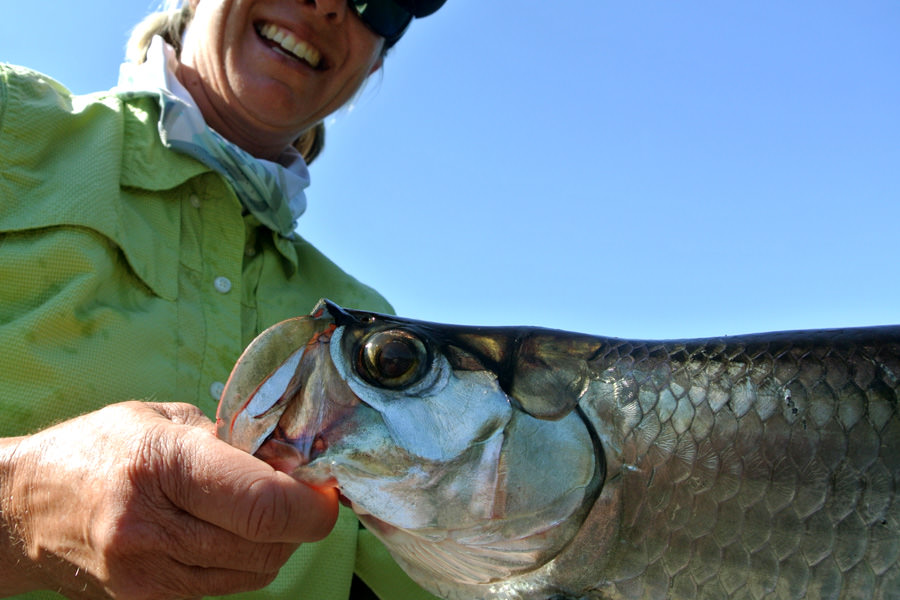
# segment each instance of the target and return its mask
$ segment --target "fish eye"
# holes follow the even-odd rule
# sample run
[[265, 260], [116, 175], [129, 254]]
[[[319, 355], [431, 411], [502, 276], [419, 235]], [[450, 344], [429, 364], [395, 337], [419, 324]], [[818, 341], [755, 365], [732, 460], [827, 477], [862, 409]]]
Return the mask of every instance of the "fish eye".
[[357, 371], [367, 382], [380, 387], [395, 390], [403, 389], [420, 381], [427, 371], [430, 363], [428, 350], [423, 342], [416, 336], [405, 330], [393, 329], [373, 333], [363, 340], [360, 346]]

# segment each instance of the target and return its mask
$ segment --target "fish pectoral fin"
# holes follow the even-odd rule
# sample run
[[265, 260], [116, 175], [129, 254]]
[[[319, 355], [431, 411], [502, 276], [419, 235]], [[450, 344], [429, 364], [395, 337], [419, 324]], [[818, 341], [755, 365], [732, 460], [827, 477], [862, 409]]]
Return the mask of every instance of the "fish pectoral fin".
[[518, 403], [520, 409], [536, 418], [544, 420], [558, 420], [569, 414], [576, 406], [587, 390], [590, 380], [590, 373], [583, 361], [575, 357], [562, 357], [552, 361], [547, 361], [541, 356], [523, 356], [519, 355], [508, 394]]

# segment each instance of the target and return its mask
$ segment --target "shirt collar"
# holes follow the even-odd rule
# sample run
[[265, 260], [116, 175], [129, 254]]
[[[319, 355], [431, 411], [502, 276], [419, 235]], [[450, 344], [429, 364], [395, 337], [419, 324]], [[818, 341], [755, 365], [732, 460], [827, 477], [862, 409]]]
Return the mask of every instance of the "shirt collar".
[[303, 156], [293, 147], [288, 147], [276, 161], [269, 161], [252, 156], [210, 128], [190, 94], [174, 74], [178, 64], [174, 49], [156, 35], [149, 46], [146, 62], [139, 64], [127, 62], [121, 66], [119, 83], [114, 91], [120, 96], [139, 95], [155, 95], [160, 102], [159, 125], [160, 137], [165, 146], [191, 156], [220, 173], [229, 181], [247, 210], [255, 214], [261, 222], [285, 237], [292, 238], [295, 221], [306, 208], [305, 190], [309, 183], [309, 173]]

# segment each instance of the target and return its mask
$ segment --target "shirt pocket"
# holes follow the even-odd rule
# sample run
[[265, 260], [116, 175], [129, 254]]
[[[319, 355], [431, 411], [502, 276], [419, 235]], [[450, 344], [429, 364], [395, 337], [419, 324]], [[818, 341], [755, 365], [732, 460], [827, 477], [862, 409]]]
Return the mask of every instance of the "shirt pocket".
[[0, 430], [3, 435], [17, 435], [115, 402], [133, 399], [171, 400], [176, 391], [177, 299], [164, 297], [133, 266], [124, 249], [117, 242], [92, 228], [67, 223], [0, 231], [0, 367], [5, 375], [0, 380], [0, 396], [4, 409]]

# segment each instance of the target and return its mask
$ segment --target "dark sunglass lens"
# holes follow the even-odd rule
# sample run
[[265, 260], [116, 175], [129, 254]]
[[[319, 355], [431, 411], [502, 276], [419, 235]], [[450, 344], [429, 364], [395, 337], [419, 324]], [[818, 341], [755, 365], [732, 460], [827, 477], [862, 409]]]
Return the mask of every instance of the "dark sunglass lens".
[[350, 5], [365, 24], [377, 34], [391, 40], [401, 35], [412, 19], [412, 15], [391, 0], [349, 0]]

